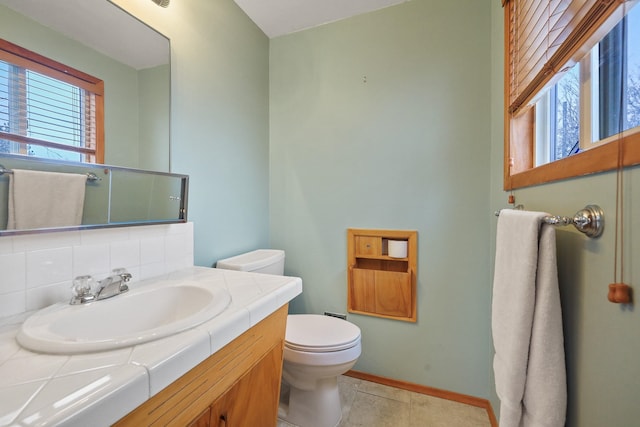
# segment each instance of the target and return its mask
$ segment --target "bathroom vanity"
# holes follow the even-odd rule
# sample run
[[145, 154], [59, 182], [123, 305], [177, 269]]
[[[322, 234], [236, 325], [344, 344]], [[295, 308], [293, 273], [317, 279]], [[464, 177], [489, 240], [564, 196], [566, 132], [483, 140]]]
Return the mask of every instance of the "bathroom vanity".
[[298, 278], [197, 267], [190, 267], [158, 278], [131, 283], [131, 287], [155, 286], [158, 282], [177, 283], [187, 281], [227, 288], [231, 298], [229, 306], [215, 317], [189, 330], [147, 343], [105, 351], [69, 355], [32, 352], [19, 346], [15, 338], [26, 316], [4, 319], [0, 324], [0, 426], [106, 426], [110, 425], [123, 426], [164, 425], [187, 426], [275, 425], [276, 421], [284, 336], [288, 302], [302, 292], [302, 281]]
[[214, 354], [115, 424], [116, 427], [154, 425], [207, 427], [212, 426], [267, 426], [276, 424], [282, 364], [283, 345], [287, 314], [287, 304]]

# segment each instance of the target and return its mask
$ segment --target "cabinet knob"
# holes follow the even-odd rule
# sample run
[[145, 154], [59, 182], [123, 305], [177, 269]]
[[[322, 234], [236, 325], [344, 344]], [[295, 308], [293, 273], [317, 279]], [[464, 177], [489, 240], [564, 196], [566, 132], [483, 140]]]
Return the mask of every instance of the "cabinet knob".
[[220, 417], [218, 426], [221, 427], [226, 427], [227, 425], [227, 418], [226, 414], [221, 414]]

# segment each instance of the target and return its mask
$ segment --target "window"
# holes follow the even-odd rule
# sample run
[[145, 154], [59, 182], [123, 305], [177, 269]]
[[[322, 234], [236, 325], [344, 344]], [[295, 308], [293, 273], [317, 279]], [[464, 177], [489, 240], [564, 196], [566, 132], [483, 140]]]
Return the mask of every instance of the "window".
[[599, 138], [604, 139], [617, 134], [640, 126], [640, 42], [640, 6], [630, 11], [628, 15], [608, 34], [598, 46], [599, 74], [594, 76], [594, 81], [598, 83], [600, 101], [598, 106], [599, 116]]
[[505, 189], [516, 188], [615, 168], [617, 164], [617, 146], [623, 143], [624, 165], [640, 164], [640, 44], [633, 42], [640, 39], [640, 8], [632, 8], [639, 1], [615, 2], [604, 0], [507, 0], [505, 10], [506, 37], [505, 136]]
[[534, 136], [536, 143], [535, 150], [536, 166], [560, 160], [580, 151], [580, 110], [581, 104], [579, 64], [564, 73], [561, 79], [546, 92], [535, 105], [536, 117], [535, 121], [536, 125]]
[[95, 78], [0, 39], [0, 153], [17, 154], [42, 158], [97, 163], [104, 163], [103, 87], [103, 82]]
[[549, 89], [535, 104], [536, 116], [535, 138], [536, 166], [555, 161], [611, 141], [621, 132], [632, 130], [640, 125], [640, 44], [631, 42], [631, 40], [640, 40], [640, 8], [635, 8], [619, 23], [577, 64], [565, 72], [558, 82]]

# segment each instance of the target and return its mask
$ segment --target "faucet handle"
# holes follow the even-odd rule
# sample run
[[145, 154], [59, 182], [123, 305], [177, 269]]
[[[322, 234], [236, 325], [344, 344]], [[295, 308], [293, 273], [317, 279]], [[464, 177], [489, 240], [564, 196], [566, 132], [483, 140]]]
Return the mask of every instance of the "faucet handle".
[[91, 301], [95, 298], [94, 294], [92, 292], [93, 285], [95, 284], [95, 280], [89, 275], [82, 275], [84, 276], [79, 276], [74, 279], [71, 287], [72, 291], [72, 297], [70, 303], [73, 304], [78, 304], [85, 303]]
[[122, 280], [126, 283], [132, 278], [132, 275], [128, 272], [126, 268], [116, 268], [112, 270], [113, 274], [120, 276]]
[[120, 281], [119, 290], [121, 292], [125, 292], [129, 290], [127, 283], [131, 280], [132, 276], [125, 268], [116, 268], [112, 270], [113, 273], [121, 278], [121, 283]]

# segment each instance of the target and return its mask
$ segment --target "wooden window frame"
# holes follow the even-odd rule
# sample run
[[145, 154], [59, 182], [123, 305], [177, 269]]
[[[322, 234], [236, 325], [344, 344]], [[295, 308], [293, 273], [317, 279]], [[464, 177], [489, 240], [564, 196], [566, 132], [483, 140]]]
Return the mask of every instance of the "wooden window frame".
[[[613, 141], [544, 165], [534, 167], [534, 140], [535, 106], [522, 107], [545, 88], [553, 84], [555, 78], [566, 65], [576, 61], [586, 53], [585, 46], [592, 45], [603, 37], [613, 25], [622, 18], [624, 0], [599, 0], [591, 10], [584, 26], [579, 27], [567, 36], [567, 40], [549, 60], [532, 84], [535, 88], [520, 98], [520, 104], [514, 108], [511, 104], [511, 87], [510, 16], [509, 0], [503, 0], [504, 12], [505, 49], [504, 136], [504, 171], [503, 182], [505, 191], [616, 169], [618, 164], [619, 149], [622, 154], [622, 164], [626, 167], [640, 164], [640, 132], [624, 132]], [[626, 3], [633, 7], [639, 0], [631, 0]]]
[[96, 164], [104, 164], [104, 84], [102, 80], [78, 70], [2, 39], [0, 39], [0, 59], [58, 80], [82, 88], [95, 95], [96, 145], [95, 149], [83, 147], [73, 147], [63, 144], [48, 142], [10, 133], [0, 132], [0, 137], [20, 143], [29, 144], [34, 144], [76, 152], [89, 157], [93, 156]]

